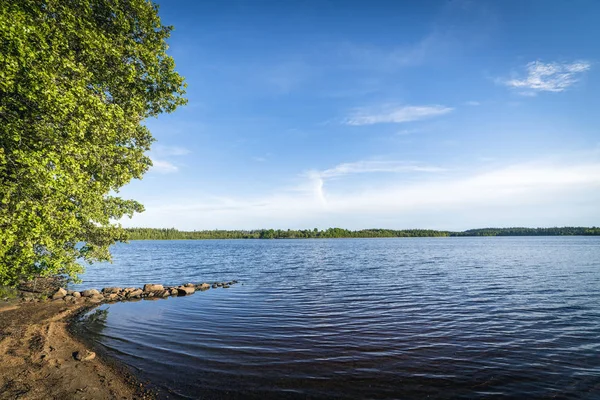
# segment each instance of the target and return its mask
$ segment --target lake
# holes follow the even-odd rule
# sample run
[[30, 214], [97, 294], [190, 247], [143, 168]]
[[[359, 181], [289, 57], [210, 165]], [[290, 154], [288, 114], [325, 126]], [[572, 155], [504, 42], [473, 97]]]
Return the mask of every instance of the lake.
[[600, 237], [486, 237], [476, 238], [330, 239], [302, 240], [135, 241], [113, 247], [114, 263], [90, 265], [79, 287], [138, 286], [148, 283], [181, 284], [239, 279], [240, 283], [228, 289], [212, 289], [186, 297], [104, 305], [87, 314], [78, 325], [83, 335], [157, 387], [164, 399], [299, 398], [373, 399], [536, 398], [600, 399]]

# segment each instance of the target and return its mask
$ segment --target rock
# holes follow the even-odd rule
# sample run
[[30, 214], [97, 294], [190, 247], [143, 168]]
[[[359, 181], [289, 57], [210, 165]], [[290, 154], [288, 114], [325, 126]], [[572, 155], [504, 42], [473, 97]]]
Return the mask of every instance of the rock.
[[67, 295], [73, 295], [74, 291], [72, 290], [67, 290]]
[[189, 287], [194, 287], [196, 286], [192, 283], [188, 283], [182, 286]]
[[170, 295], [170, 291], [168, 290], [164, 290], [160, 291], [154, 292], [154, 296], [157, 297], [162, 297], [160, 298], [168, 297]]
[[224, 283], [221, 282], [217, 283], [218, 288], [219, 287], [222, 287], [224, 285], [222, 284]]
[[119, 295], [116, 293], [111, 293], [109, 294], [104, 296], [104, 298], [110, 301], [116, 301], [118, 299]]
[[67, 295], [67, 291], [65, 289], [61, 288], [60, 287], [52, 297], [53, 300], [57, 299], [61, 299], [65, 297]]
[[193, 294], [195, 291], [194, 287], [181, 286], [177, 288], [178, 290], [178, 295], [180, 296], [184, 296], [189, 294]]
[[161, 290], [165, 290], [164, 289], [163, 285], [159, 284], [145, 284], [143, 288], [143, 291], [146, 292], [152, 292]]
[[225, 284], [221, 287], [224, 288], [230, 288], [230, 285], [226, 284]]
[[94, 359], [95, 359], [96, 355], [95, 353], [87, 350], [83, 352], [81, 352], [77, 351], [73, 353], [73, 357], [78, 361], [90, 361]]
[[150, 292], [146, 294], [146, 298], [147, 297], [149, 298], [154, 297], [154, 293], [152, 292]]
[[178, 290], [177, 288], [173, 288], [172, 290], [171, 288], [170, 295], [178, 295]]
[[102, 291], [103, 294], [115, 294], [119, 293], [122, 289], [118, 287], [106, 287], [108, 288], [103, 288]]
[[134, 290], [127, 293], [126, 297], [129, 298], [140, 298], [143, 293], [144, 292], [140, 289], [136, 289], [138, 290]]
[[80, 294], [84, 297], [91, 297], [94, 295], [99, 295], [100, 293], [98, 290], [94, 289], [87, 289], [89, 290], [85, 290]]
[[81, 297], [81, 293], [76, 291], [72, 293], [72, 296], [76, 298], [80, 298]]
[[72, 295], [68, 295], [64, 297], [64, 301], [68, 303], [75, 303], [76, 301], [75, 297], [72, 296]]
[[102, 299], [91, 297], [87, 297], [86, 300], [87, 302], [94, 303], [101, 303], [103, 299], [102, 297]]
[[215, 282], [212, 286], [212, 288], [218, 288], [218, 286]]
[[201, 283], [203, 284], [199, 285], [199, 289], [202, 290], [208, 290], [210, 287], [211, 286], [207, 283]]

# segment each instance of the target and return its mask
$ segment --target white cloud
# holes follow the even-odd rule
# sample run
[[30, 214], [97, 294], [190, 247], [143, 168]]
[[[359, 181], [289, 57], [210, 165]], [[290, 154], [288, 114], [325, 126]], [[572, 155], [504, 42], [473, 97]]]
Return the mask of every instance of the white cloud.
[[358, 126], [361, 125], [369, 125], [381, 123], [401, 123], [415, 121], [434, 117], [446, 114], [451, 112], [454, 108], [439, 105], [417, 106], [389, 106], [381, 107], [376, 109], [368, 108], [357, 109], [350, 117], [345, 120], [345, 124]]
[[357, 162], [340, 164], [332, 168], [321, 171], [313, 171], [308, 174], [308, 176], [324, 178], [324, 179], [336, 177], [353, 174], [374, 173], [390, 172], [394, 173], [407, 172], [440, 172], [445, 171], [445, 169], [433, 166], [426, 166], [410, 164], [404, 162], [392, 161], [359, 161]]
[[373, 182], [369, 187], [349, 185], [328, 186], [327, 179], [320, 176], [337, 177], [341, 180], [349, 174], [395, 169], [391, 166], [353, 163], [340, 165], [311, 176], [305, 174], [303, 187], [294, 190], [281, 189], [269, 195], [249, 196], [242, 193], [225, 198], [193, 198], [177, 201], [170, 198], [160, 203], [144, 201], [147, 211], [130, 221], [122, 221], [129, 226], [175, 226], [182, 229], [212, 229], [216, 228], [243, 229], [268, 227], [281, 228], [300, 228], [338, 226], [354, 229], [373, 227], [404, 228], [417, 227], [426, 228], [463, 229], [475, 227], [528, 225], [532, 226], [573, 225], [598, 225], [600, 221], [600, 160], [574, 162], [542, 162], [514, 165], [493, 170], [473, 172], [434, 174], [423, 180], [388, 179], [384, 182]]
[[265, 162], [268, 160], [264, 157], [260, 157], [257, 156], [253, 157], [252, 158], [253, 161], [263, 163], [261, 162]]
[[527, 76], [521, 80], [517, 78], [503, 81], [504, 84], [510, 87], [521, 90], [520, 94], [528, 96], [535, 95], [535, 91], [562, 92], [577, 82], [580, 75], [591, 68], [591, 64], [586, 61], [578, 61], [571, 63], [545, 63], [538, 61], [534, 61], [526, 64]]
[[151, 171], [156, 172], [163, 174], [173, 173], [178, 171], [178, 167], [167, 161], [155, 159], [152, 160], [153, 165], [151, 169]]
[[469, 101], [465, 102], [465, 105], [472, 106], [477, 106], [481, 105], [481, 103], [477, 101]]

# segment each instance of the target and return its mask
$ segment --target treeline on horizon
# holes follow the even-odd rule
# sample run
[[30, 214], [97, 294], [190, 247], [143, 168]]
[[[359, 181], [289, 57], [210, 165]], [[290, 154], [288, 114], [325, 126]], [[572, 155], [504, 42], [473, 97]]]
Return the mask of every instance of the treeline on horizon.
[[459, 232], [422, 229], [395, 230], [385, 229], [367, 229], [354, 231], [340, 228], [331, 228], [324, 230], [315, 229], [309, 230], [277, 230], [271, 229], [249, 230], [214, 230], [192, 231], [181, 231], [174, 228], [126, 228], [130, 240], [175, 240], [230, 239], [298, 239], [321, 238], [382, 238], [405, 237], [463, 237], [496, 236], [582, 236], [600, 235], [600, 227], [570, 227], [532, 228], [514, 227], [512, 228], [494, 228], [472, 229]]

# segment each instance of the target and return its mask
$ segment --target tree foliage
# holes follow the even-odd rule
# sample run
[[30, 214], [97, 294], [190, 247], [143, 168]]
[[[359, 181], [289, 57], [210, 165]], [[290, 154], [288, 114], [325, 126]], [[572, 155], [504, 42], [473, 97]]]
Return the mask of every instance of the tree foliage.
[[63, 273], [74, 277], [82, 269], [76, 261], [80, 258], [90, 261], [110, 259], [108, 248], [115, 240], [124, 240], [126, 232], [114, 221], [144, 209], [138, 202], [117, 197], [118, 189], [133, 179], [140, 179], [152, 164], [146, 154], [154, 138], [142, 122], [185, 103], [183, 78], [175, 71], [173, 59], [166, 54], [168, 38], [172, 28], [161, 25], [157, 6], [146, 0], [0, 0], [0, 284], [10, 285], [33, 276]]
[[182, 231], [172, 228], [161, 229], [153, 228], [128, 228], [127, 230], [131, 239], [138, 240], [164, 240], [187, 239], [293, 239], [312, 238], [316, 239], [323, 238], [379, 238], [402, 237], [453, 237], [464, 236], [468, 237], [479, 236], [562, 236], [585, 235], [600, 235], [600, 228], [592, 227], [562, 227], [560, 228], [494, 228], [476, 229], [459, 232], [419, 229], [398, 230], [382, 229], [350, 230], [339, 228], [331, 228], [324, 230], [315, 229], [311, 230], [276, 230], [272, 229], [252, 230], [220, 230], [198, 231]]

